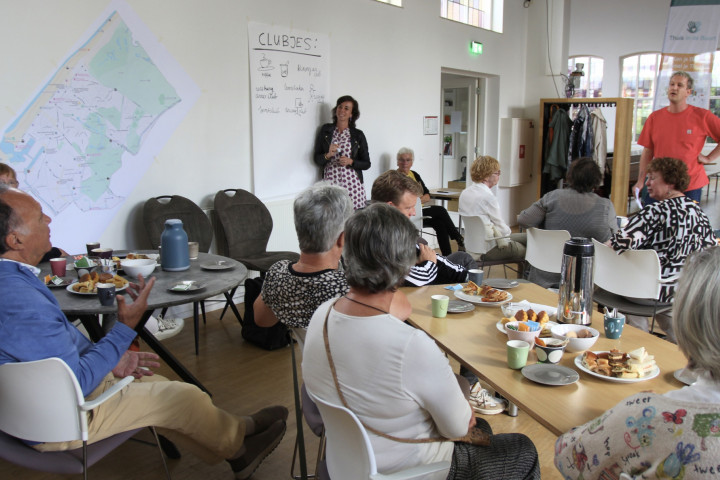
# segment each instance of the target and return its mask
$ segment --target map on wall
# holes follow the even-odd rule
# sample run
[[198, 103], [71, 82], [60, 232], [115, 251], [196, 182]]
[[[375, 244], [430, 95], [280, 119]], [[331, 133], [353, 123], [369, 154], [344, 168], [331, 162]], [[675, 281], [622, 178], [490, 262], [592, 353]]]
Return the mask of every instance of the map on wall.
[[21, 189], [33, 195], [52, 219], [53, 244], [73, 253], [83, 251], [85, 243], [99, 238], [160, 150], [199, 96], [198, 88], [124, 2], [113, 2], [37, 93], [4, 130], [0, 142], [0, 160], [12, 166], [17, 173]]

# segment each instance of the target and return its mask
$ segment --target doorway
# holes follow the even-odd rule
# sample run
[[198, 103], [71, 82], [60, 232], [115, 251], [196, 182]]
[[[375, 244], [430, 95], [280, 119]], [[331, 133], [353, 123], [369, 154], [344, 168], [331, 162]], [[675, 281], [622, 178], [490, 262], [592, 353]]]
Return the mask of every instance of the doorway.
[[471, 77], [448, 73], [442, 73], [441, 85], [442, 113], [442, 130], [440, 152], [440, 156], [442, 168], [442, 188], [448, 188], [450, 182], [467, 182], [467, 176], [468, 159], [473, 159], [476, 147], [477, 117], [477, 99], [478, 79]]

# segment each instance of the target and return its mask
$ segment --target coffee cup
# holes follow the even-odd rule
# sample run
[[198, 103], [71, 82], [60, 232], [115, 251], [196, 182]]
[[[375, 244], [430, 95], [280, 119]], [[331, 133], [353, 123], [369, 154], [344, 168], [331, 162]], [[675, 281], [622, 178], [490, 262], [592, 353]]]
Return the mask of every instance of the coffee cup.
[[113, 249], [109, 248], [95, 248], [91, 250], [91, 254], [90, 255], [98, 257], [102, 259], [108, 259], [112, 257]]
[[199, 252], [199, 243], [197, 242], [188, 242], [189, 257], [191, 260], [195, 260], [198, 258]]
[[508, 366], [512, 369], [522, 369], [526, 364], [530, 346], [527, 342], [520, 340], [511, 340], [507, 342], [507, 358]]
[[87, 254], [90, 255], [92, 255], [92, 250], [99, 248], [100, 248], [100, 242], [88, 242], [90, 243], [86, 243]]
[[449, 303], [449, 297], [446, 295], [431, 295], [432, 317], [441, 318], [446, 317]]
[[59, 277], [66, 277], [67, 261], [65, 257], [54, 258], [50, 259], [50, 263], [52, 274]]
[[97, 283], [96, 286], [98, 299], [103, 306], [112, 306], [115, 301], [116, 289], [115, 284], [109, 283]]
[[484, 273], [482, 269], [472, 269], [468, 270], [468, 280], [471, 281], [477, 285], [481, 285], [483, 281], [484, 275]]
[[621, 314], [615, 317], [607, 316], [604, 317], [604, 328], [605, 334], [608, 339], [618, 339], [621, 337], [625, 322], [625, 316]]

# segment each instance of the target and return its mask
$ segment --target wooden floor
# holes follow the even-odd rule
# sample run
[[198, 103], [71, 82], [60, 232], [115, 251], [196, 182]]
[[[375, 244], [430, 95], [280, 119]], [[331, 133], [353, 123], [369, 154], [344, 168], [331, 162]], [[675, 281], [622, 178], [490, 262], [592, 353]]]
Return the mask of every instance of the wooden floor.
[[[239, 323], [231, 316], [218, 322], [218, 311], [208, 314], [208, 324], [200, 327], [200, 356], [194, 356], [193, 336], [190, 319], [182, 333], [164, 343], [211, 390], [216, 405], [238, 414], [250, 413], [270, 404], [282, 404], [291, 409], [287, 434], [277, 449], [260, 467], [253, 477], [257, 480], [272, 480], [288, 478], [295, 438], [290, 349], [268, 352], [245, 343], [241, 338]], [[134, 442], [128, 442], [90, 469], [90, 478], [107, 480], [150, 479], [165, 478], [155, 448]], [[555, 436], [521, 412], [515, 419], [504, 414], [485, 417], [491, 424], [495, 432], [522, 432], [533, 440], [540, 454], [543, 479], [561, 479], [553, 465], [553, 451]], [[207, 465], [185, 452], [182, 459], [168, 461], [172, 476], [176, 480], [196, 479], [209, 480], [233, 478], [227, 464]], [[20, 478], [29, 480], [79, 478], [75, 476], [61, 476], [39, 473], [20, 468], [0, 460], [0, 479]], [[708, 215], [714, 228], [720, 228], [720, 208], [716, 205], [715, 194], [711, 189], [709, 201], [703, 196], [702, 206]], [[317, 440], [306, 427], [305, 434], [311, 459], [317, 447]], [[172, 378], [176, 378], [166, 367], [157, 372]], [[495, 271], [492, 276], [502, 275], [501, 271]]]

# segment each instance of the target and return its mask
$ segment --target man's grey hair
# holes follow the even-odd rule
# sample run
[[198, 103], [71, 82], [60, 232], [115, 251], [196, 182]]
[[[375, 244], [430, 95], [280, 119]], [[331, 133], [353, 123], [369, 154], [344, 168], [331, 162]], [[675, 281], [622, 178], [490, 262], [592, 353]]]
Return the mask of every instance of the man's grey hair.
[[691, 368], [709, 372], [715, 381], [720, 380], [720, 247], [715, 246], [693, 254], [685, 262], [675, 295], [672, 323], [679, 348], [687, 358]]
[[677, 71], [673, 72], [670, 78], [671, 79], [676, 76], [680, 76], [685, 78], [687, 81], [687, 86], [688, 90], [693, 90], [694, 83], [694, 79], [693, 78], [688, 72], [682, 71]]
[[0, 256], [10, 250], [6, 242], [6, 238], [11, 231], [15, 231], [21, 229], [23, 226], [21, 217], [14, 211], [12, 207], [3, 200], [3, 196], [10, 191], [18, 191], [8, 185], [0, 182]]
[[403, 147], [399, 149], [397, 153], [396, 158], [397, 160], [402, 155], [409, 154], [412, 158], [414, 161], [414, 150], [408, 147]]
[[345, 221], [353, 214], [353, 205], [348, 193], [344, 188], [324, 182], [319, 182], [300, 193], [294, 202], [294, 217], [295, 227], [301, 251], [305, 253], [323, 253], [329, 251], [337, 241], [344, 229]]
[[375, 203], [357, 212], [346, 222], [344, 255], [346, 278], [350, 286], [366, 290], [371, 293], [393, 290], [398, 287], [416, 261], [416, 248], [417, 230], [409, 219], [397, 209], [385, 203]]

